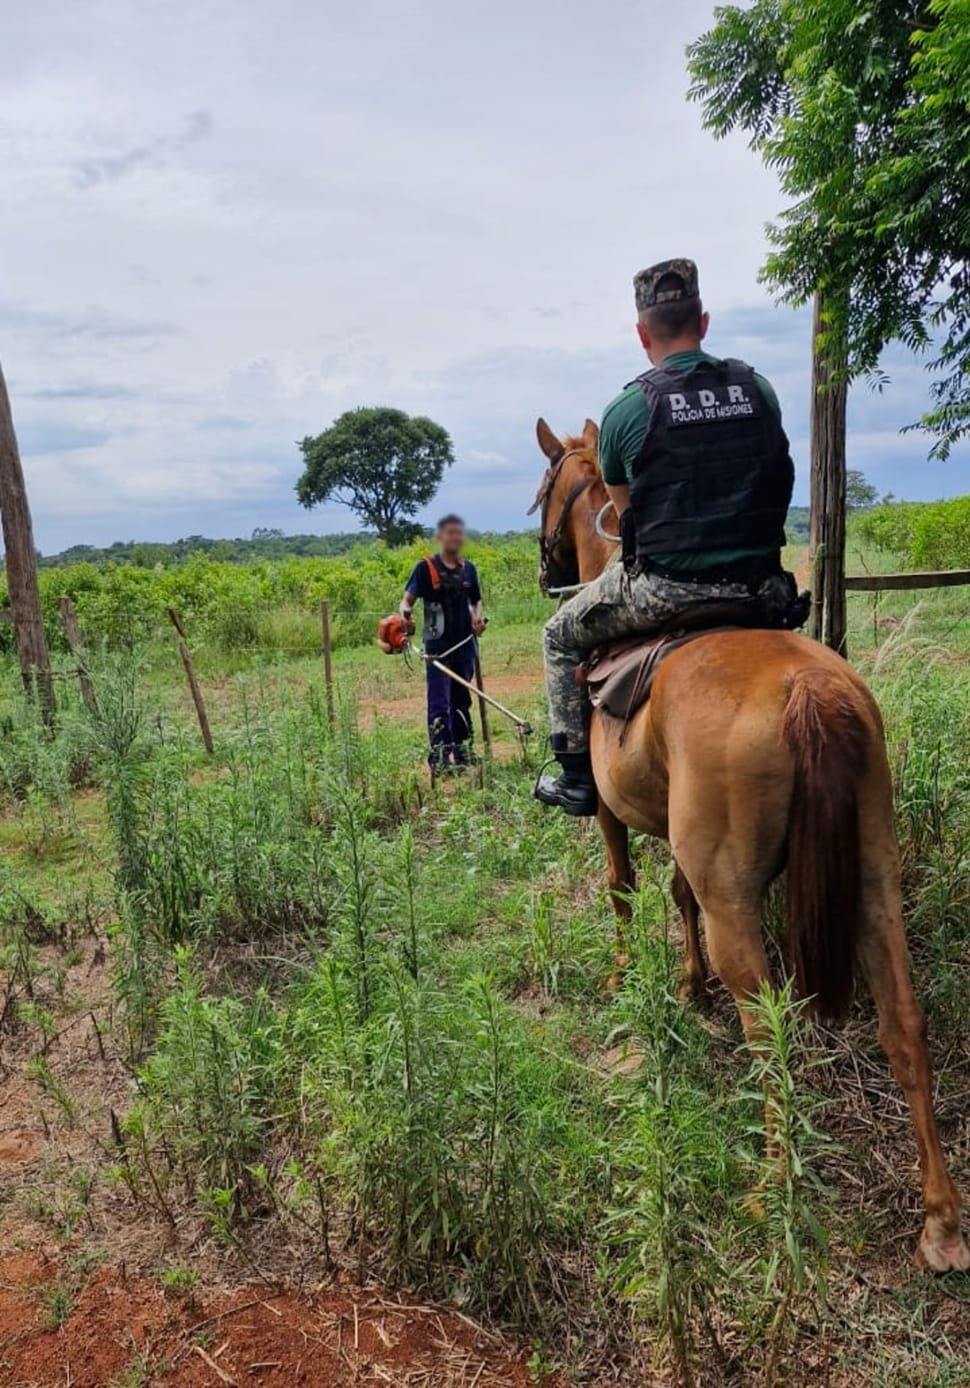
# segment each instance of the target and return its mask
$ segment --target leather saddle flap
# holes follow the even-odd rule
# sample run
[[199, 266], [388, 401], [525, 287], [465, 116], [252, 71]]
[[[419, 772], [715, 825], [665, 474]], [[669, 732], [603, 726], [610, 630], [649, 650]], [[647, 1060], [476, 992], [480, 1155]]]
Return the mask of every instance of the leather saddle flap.
[[628, 721], [647, 701], [656, 673], [665, 658], [701, 633], [653, 636], [632, 645], [628, 642], [620, 643], [621, 648], [607, 647], [602, 656], [593, 659], [585, 677], [593, 706], [613, 718]]
[[648, 700], [656, 673], [666, 658], [693, 640], [717, 632], [733, 631], [754, 625], [748, 612], [725, 607], [703, 612], [708, 621], [700, 620], [700, 613], [691, 613], [692, 621], [685, 620], [687, 613], [677, 618], [677, 628], [649, 635], [621, 639], [593, 652], [587, 663], [577, 670], [577, 681], [587, 685], [592, 703], [605, 715], [627, 722]]

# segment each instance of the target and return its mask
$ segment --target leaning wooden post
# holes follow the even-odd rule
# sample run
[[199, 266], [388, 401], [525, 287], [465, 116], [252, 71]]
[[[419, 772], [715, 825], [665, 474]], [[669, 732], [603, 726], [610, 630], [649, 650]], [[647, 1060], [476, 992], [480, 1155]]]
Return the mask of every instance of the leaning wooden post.
[[90, 714], [96, 716], [99, 711], [93, 684], [84, 658], [82, 642], [75, 609], [69, 596], [63, 595], [59, 598], [59, 606], [68, 646], [76, 661], [76, 671], [83, 701]]
[[[487, 751], [491, 753], [492, 745], [487, 703], [480, 695], [478, 700], [483, 742]], [[479, 690], [484, 691], [484, 687], [480, 652], [476, 643], [474, 665], [475, 681]]]
[[214, 749], [210, 726], [201, 690], [187, 642], [185, 630], [178, 612], [172, 608], [168, 608], [168, 615], [179, 636], [179, 651], [197, 714], [203, 741], [207, 752], [211, 755]]
[[6, 385], [0, 367], [0, 507], [10, 608], [14, 624], [16, 644], [24, 687], [29, 694], [37, 693], [42, 714], [48, 726], [54, 722], [55, 698], [37, 577], [37, 566], [29, 504]]
[[810, 635], [844, 655], [846, 651], [847, 623], [845, 587], [846, 445], [847, 380], [844, 348], [822, 341], [826, 331], [824, 298], [820, 290], [815, 299], [812, 339], [811, 461], [810, 549], [813, 589]]
[[328, 721], [332, 731], [336, 724], [335, 702], [332, 658], [332, 646], [330, 622], [330, 609], [328, 600], [322, 600], [321, 605], [322, 647], [326, 704]]

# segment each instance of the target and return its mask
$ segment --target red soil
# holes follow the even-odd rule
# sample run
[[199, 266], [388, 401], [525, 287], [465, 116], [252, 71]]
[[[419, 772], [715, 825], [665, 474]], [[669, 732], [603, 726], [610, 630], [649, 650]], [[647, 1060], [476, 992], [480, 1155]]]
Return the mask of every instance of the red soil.
[[70, 1274], [32, 1252], [0, 1258], [0, 1383], [7, 1388], [109, 1388], [118, 1382], [128, 1388], [249, 1388], [341, 1388], [345, 1385], [411, 1385], [415, 1388], [524, 1388], [534, 1381], [519, 1350], [487, 1332], [454, 1310], [423, 1306], [384, 1296], [378, 1291], [329, 1288], [305, 1297], [252, 1285], [199, 1305], [166, 1298], [154, 1281], [128, 1280], [116, 1269], [101, 1269], [78, 1291], [62, 1326], [52, 1324], [51, 1289], [69, 1285]]

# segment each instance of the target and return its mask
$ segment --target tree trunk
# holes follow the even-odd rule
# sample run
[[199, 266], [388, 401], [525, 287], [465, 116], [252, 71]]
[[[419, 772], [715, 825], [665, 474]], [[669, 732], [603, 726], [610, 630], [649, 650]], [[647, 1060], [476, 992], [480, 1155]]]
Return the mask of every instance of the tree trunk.
[[15, 627], [16, 644], [24, 686], [29, 694], [36, 692], [45, 722], [52, 722], [55, 709], [54, 692], [37, 579], [37, 568], [30, 513], [26, 489], [5, 381], [0, 368], [0, 508], [10, 606]]
[[811, 419], [811, 475], [810, 548], [813, 596], [810, 634], [845, 656], [846, 652], [845, 543], [846, 493], [846, 426], [847, 386], [844, 345], [821, 342], [825, 327], [825, 304], [820, 291], [814, 301]]

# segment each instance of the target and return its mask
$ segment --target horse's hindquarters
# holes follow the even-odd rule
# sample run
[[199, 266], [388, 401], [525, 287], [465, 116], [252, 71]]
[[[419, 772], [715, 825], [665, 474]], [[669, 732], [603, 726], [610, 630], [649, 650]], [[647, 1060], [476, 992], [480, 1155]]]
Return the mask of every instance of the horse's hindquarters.
[[710, 633], [671, 655], [658, 672], [649, 702], [627, 725], [594, 713], [591, 736], [594, 771], [601, 796], [615, 815], [632, 828], [674, 840], [695, 832], [720, 844], [730, 839], [758, 845], [774, 876], [783, 863], [793, 762], [781, 736], [784, 713], [795, 675], [805, 666], [821, 666], [843, 677], [849, 672], [843, 660], [824, 648], [792, 633], [754, 630]]
[[595, 777], [600, 796], [620, 821], [632, 828], [659, 838], [667, 838], [668, 779], [665, 761], [653, 735], [651, 723], [651, 706], [648, 702], [627, 725], [597, 712], [593, 716], [590, 733], [590, 743]]

